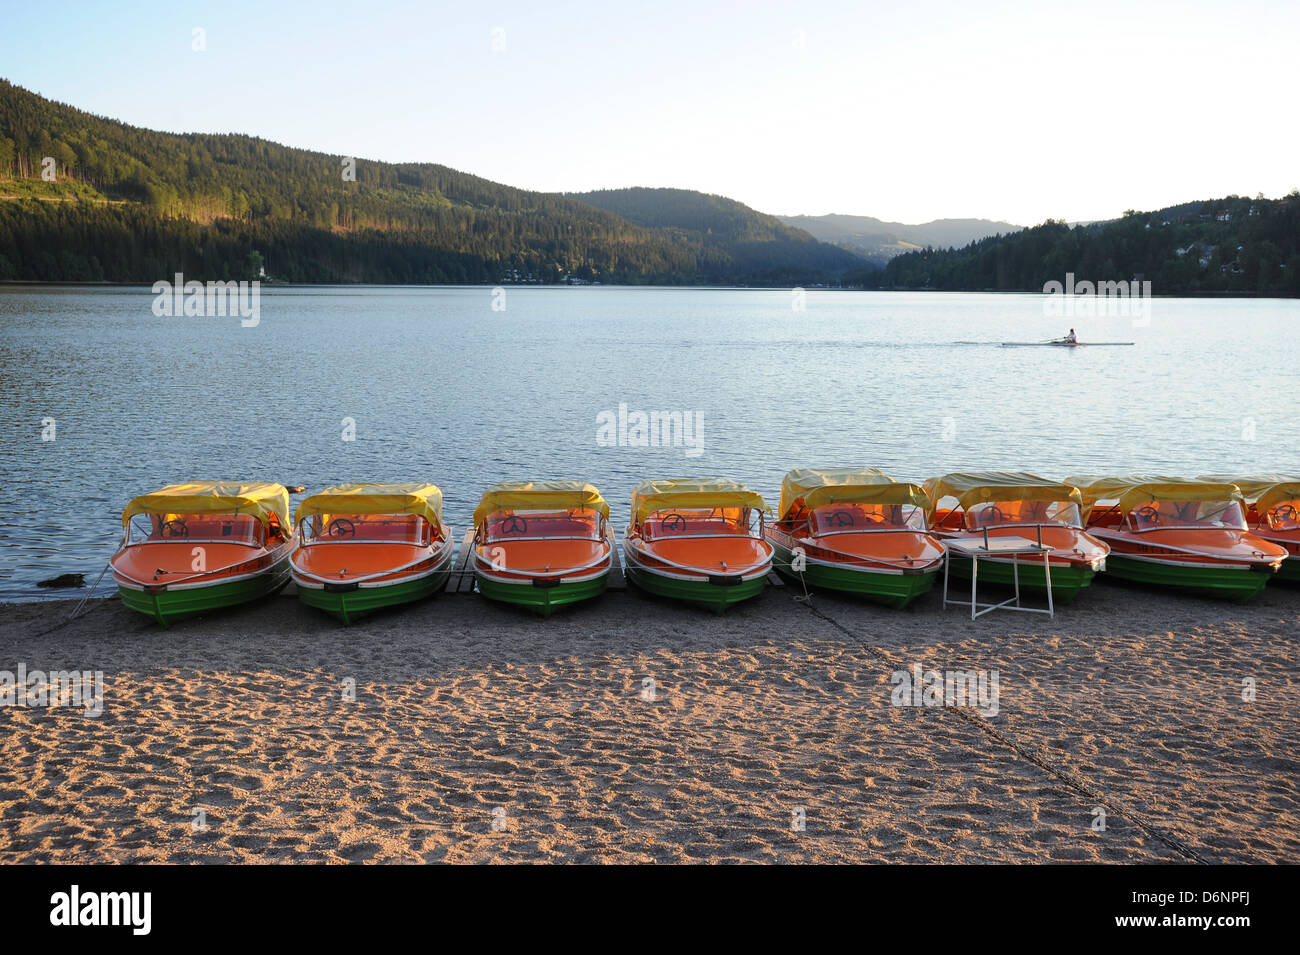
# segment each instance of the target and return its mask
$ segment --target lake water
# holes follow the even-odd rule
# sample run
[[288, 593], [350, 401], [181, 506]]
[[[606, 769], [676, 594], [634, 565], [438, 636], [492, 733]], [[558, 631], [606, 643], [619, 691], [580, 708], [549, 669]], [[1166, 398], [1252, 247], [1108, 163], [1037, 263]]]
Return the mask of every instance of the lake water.
[[[430, 480], [443, 488], [449, 522], [463, 531], [484, 487], [500, 480], [579, 478], [602, 488], [621, 530], [632, 485], [649, 477], [716, 475], [741, 479], [776, 503], [783, 472], [798, 466], [872, 465], [909, 480], [961, 469], [1028, 469], [1053, 478], [1079, 471], [1156, 469], [1171, 472], [1300, 470], [1296, 420], [1300, 390], [1300, 301], [1154, 299], [1148, 319], [1047, 317], [1041, 295], [807, 292], [801, 304], [790, 291], [614, 288], [509, 288], [499, 311], [491, 288], [263, 288], [258, 325], [244, 328], [238, 318], [156, 318], [150, 289], [0, 287], [0, 601], [80, 594], [38, 590], [35, 581], [68, 571], [97, 575], [119, 541], [121, 510], [131, 497], [182, 480], [270, 480], [317, 490], [340, 481]], [[674, 410], [702, 416], [702, 448], [605, 446], [597, 438], [602, 411], [616, 418], [621, 402], [630, 413]], [[1082, 340], [1136, 341], [1132, 348], [1001, 348], [1001, 340], [1031, 341], [1060, 336], [1073, 324]], [[344, 441], [345, 417], [355, 421], [355, 441]], [[54, 441], [41, 440], [47, 418], [54, 419]]]

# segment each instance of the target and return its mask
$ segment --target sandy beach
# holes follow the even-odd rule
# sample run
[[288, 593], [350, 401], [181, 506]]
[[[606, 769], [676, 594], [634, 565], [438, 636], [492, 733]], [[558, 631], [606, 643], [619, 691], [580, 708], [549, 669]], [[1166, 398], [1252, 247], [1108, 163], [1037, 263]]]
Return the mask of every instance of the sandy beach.
[[[94, 601], [85, 617], [45, 634], [75, 606], [72, 602], [0, 605], [0, 670], [103, 670], [103, 714], [76, 707], [0, 706], [0, 862], [1089, 862], [1160, 863], [1293, 862], [1300, 857], [1299, 590], [1272, 585], [1247, 607], [1101, 582], [1055, 617], [997, 613], [973, 622], [931, 594], [903, 613], [819, 593], [809, 607], [792, 588], [774, 588], [722, 618], [621, 590], [546, 621], [468, 594], [447, 595], [346, 628], [284, 596], [163, 630], [112, 600]], [[996, 714], [971, 706], [893, 706], [891, 673], [922, 669], [998, 671]]]

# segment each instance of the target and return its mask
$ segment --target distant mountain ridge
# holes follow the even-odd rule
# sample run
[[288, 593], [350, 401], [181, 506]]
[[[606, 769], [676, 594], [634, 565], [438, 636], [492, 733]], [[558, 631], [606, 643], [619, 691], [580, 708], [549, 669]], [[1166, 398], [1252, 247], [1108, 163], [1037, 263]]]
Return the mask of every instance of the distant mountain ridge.
[[837, 214], [819, 216], [776, 216], [786, 225], [803, 230], [818, 239], [855, 252], [882, 266], [895, 256], [915, 249], [960, 247], [989, 236], [1018, 232], [1024, 226], [983, 219], [940, 219], [915, 225], [881, 220], [873, 217]]
[[858, 253], [819, 241], [806, 231], [783, 223], [779, 217], [767, 215], [729, 198], [682, 189], [632, 187], [566, 194], [566, 196], [615, 214], [638, 226], [665, 232], [703, 253], [723, 252], [740, 258], [752, 268], [767, 270], [787, 268], [844, 270], [863, 267], [862, 256]]

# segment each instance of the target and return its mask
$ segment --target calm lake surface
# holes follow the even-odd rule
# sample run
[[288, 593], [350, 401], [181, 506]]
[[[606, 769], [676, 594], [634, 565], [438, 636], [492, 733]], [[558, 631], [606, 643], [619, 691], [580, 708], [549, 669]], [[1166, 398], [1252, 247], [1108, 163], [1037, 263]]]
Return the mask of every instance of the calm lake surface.
[[[85, 591], [38, 591], [35, 581], [70, 571], [96, 577], [118, 542], [121, 510], [131, 497], [173, 482], [216, 479], [277, 481], [316, 490], [343, 481], [430, 480], [444, 489], [447, 517], [460, 534], [486, 485], [501, 480], [579, 478], [600, 486], [621, 530], [632, 485], [649, 477], [726, 476], [745, 481], [776, 505], [782, 474], [796, 466], [872, 465], [907, 480], [963, 469], [1028, 469], [1053, 478], [1081, 470], [1300, 471], [1295, 419], [1300, 408], [1300, 303], [1291, 300], [1153, 300], [1147, 324], [1124, 318], [1047, 317], [1040, 295], [808, 292], [800, 311], [790, 291], [612, 288], [509, 288], [499, 312], [491, 288], [263, 288], [257, 327], [242, 327], [239, 318], [156, 318], [150, 289], [0, 287], [0, 601], [75, 596]], [[703, 415], [702, 448], [602, 446], [597, 431], [602, 411], [616, 417], [621, 402], [630, 413], [673, 410]], [[1132, 348], [1002, 348], [1003, 340], [1034, 341], [1063, 335], [1073, 324], [1082, 340], [1136, 341]], [[55, 419], [55, 441], [41, 440], [46, 418]], [[344, 441], [345, 417], [355, 421], [355, 441]]]

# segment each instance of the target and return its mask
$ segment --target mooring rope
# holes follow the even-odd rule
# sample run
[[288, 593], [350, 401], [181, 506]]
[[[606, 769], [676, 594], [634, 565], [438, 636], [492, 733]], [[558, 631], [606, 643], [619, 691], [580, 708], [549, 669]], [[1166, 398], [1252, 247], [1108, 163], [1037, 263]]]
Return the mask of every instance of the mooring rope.
[[81, 609], [94, 593], [96, 588], [111, 565], [111, 559], [101, 571], [99, 575], [67, 618], [60, 622], [32, 636], [37, 637], [51, 633], [69, 624], [78, 618]]
[[[965, 708], [944, 706], [944, 710], [954, 712], [997, 742], [1010, 749], [1027, 761], [1055, 777], [1072, 790], [1115, 814], [1129, 819], [1141, 830], [1188, 860], [1200, 864], [1210, 864], [1208, 860], [1186, 843], [1169, 835], [1119, 799], [1105, 793], [1075, 772], [1059, 765], [993, 726], [987, 719]], [[795, 597], [795, 601], [804, 605], [812, 612], [852, 639], [883, 663], [895, 666], [886, 652], [874, 646], [807, 600]]]
[[804, 592], [802, 597], [796, 595], [791, 598], [796, 602], [811, 604], [812, 600], [812, 596], [809, 591], [803, 571], [794, 569], [793, 562], [785, 563], [781, 563], [773, 559], [773, 567], [780, 565], [789, 569], [791, 574], [797, 576]]

